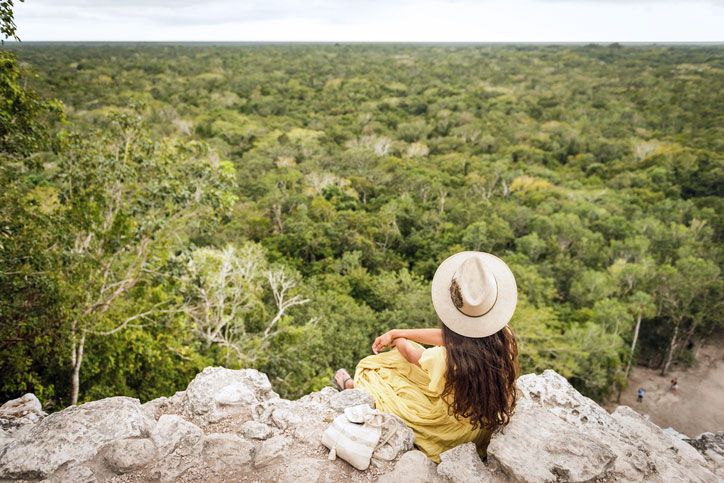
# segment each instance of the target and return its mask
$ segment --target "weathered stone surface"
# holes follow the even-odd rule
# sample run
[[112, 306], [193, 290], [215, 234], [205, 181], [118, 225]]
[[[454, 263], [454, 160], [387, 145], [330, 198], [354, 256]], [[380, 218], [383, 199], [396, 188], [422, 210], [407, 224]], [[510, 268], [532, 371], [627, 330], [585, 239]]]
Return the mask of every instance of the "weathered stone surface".
[[1, 429], [0, 430], [0, 450], [1, 452], [3, 446], [10, 443], [13, 439], [11, 435], [7, 432]]
[[[619, 406], [611, 415], [612, 419], [619, 424], [619, 434], [621, 434], [621, 440], [634, 442], [638, 444], [638, 449], [647, 453], [647, 463], [655, 472], [655, 478], [660, 478], [666, 481], [717, 481], [716, 477], [707, 467], [707, 463], [703, 456], [697, 452], [694, 447], [664, 431], [646, 418], [627, 406]], [[624, 446], [619, 443], [619, 447]]]
[[200, 464], [204, 435], [202, 430], [197, 426], [176, 415], [162, 415], [150, 437], [157, 448], [157, 457], [151, 468], [150, 476], [163, 482], [174, 481], [186, 471], [191, 468]]
[[314, 483], [320, 481], [330, 481], [322, 476], [327, 465], [324, 460], [308, 457], [304, 457], [287, 460], [277, 480], [280, 483], [294, 483], [305, 482]]
[[538, 481], [542, 479], [565, 479], [574, 480], [594, 478], [624, 481], [672, 481], [684, 479], [692, 481], [714, 481], [715, 476], [706, 467], [705, 460], [685, 447], [683, 442], [666, 433], [629, 408], [620, 407], [613, 414], [609, 414], [592, 400], [581, 395], [562, 377], [553, 371], [546, 371], [541, 375], [528, 374], [519, 378], [518, 385], [522, 395], [510, 424], [501, 432], [493, 436], [487, 451], [489, 464], [517, 481]]
[[162, 408], [168, 406], [169, 398], [165, 397], [160, 397], [149, 401], [141, 405], [146, 415], [157, 421], [161, 414]]
[[241, 471], [245, 465], [250, 464], [253, 455], [254, 445], [250, 442], [234, 434], [224, 433], [216, 433], [207, 435], [204, 439], [203, 458], [207, 465], [217, 471], [224, 472], [228, 472], [236, 470]]
[[425, 454], [418, 450], [405, 452], [397, 462], [392, 472], [384, 475], [379, 479], [379, 483], [441, 483], [445, 480], [437, 474], [437, 465], [425, 456]]
[[339, 412], [343, 411], [345, 408], [361, 404], [368, 404], [372, 407], [374, 407], [374, 400], [371, 395], [361, 390], [355, 389], [350, 389], [341, 391], [331, 395], [327, 404], [332, 409]]
[[703, 433], [696, 438], [688, 439], [685, 441], [692, 446], [703, 455], [709, 464], [710, 469], [724, 482], [724, 430], [716, 433], [709, 432]]
[[262, 468], [266, 466], [280, 462], [283, 458], [286, 450], [291, 443], [289, 439], [283, 435], [279, 435], [265, 441], [262, 444], [257, 450], [254, 459], [254, 466], [257, 468]]
[[[569, 481], [587, 481], [602, 477], [611, 466], [616, 457], [608, 447], [587, 434], [577, 431], [575, 427], [526, 399], [522, 399], [519, 403], [516, 413], [502, 435], [493, 437], [487, 451], [488, 458], [496, 462], [501, 471], [518, 481], [555, 481], [560, 478]], [[576, 444], [570, 444], [575, 440]]]
[[51, 483], [97, 483], [99, 480], [93, 472], [92, 469], [86, 466], [74, 466], [66, 470], [58, 472], [50, 479]]
[[123, 439], [114, 441], [107, 445], [103, 450], [105, 462], [112, 471], [119, 474], [128, 473], [142, 468], [148, 465], [153, 460], [156, 455], [156, 446], [150, 438], [134, 438], [132, 439]]
[[292, 401], [282, 400], [278, 400], [274, 405], [270, 417], [271, 422], [278, 428], [283, 430], [300, 426], [303, 424], [305, 417], [310, 415], [310, 413], [305, 413], [304, 409], [298, 404]]
[[253, 369], [233, 370], [220, 367], [207, 367], [204, 371], [197, 375], [187, 388], [183, 397], [183, 410], [189, 418], [203, 422], [210, 423], [217, 422], [224, 418], [244, 412], [249, 412], [251, 418], [250, 408], [257, 403], [277, 398], [266, 375]]
[[664, 432], [678, 439], [682, 440], [686, 440], [690, 439], [688, 436], [678, 431], [671, 427], [668, 427], [663, 429]]
[[[445, 452], [440, 455], [441, 462], [437, 467], [437, 475], [445, 481], [449, 481], [453, 483], [498, 482], [509, 481], [506, 477], [489, 468], [483, 463], [478, 454], [474, 443], [466, 443]], [[547, 480], [536, 480], [539, 481], [549, 481]]]
[[255, 410], [256, 421], [265, 423], [279, 430], [286, 431], [302, 442], [320, 441], [323, 433], [329, 424], [338, 413], [329, 407], [330, 395], [320, 395], [320, 397], [305, 397], [295, 401], [280, 399], [271, 400], [257, 406]]
[[11, 434], [18, 429], [27, 425], [31, 425], [38, 422], [47, 415], [42, 409], [42, 405], [35, 395], [31, 393], [28, 393], [17, 399], [9, 400], [0, 407], [0, 428], [9, 434]]
[[574, 390], [566, 380], [550, 370], [541, 375], [525, 375], [517, 381], [522, 394], [510, 424], [491, 438], [486, 463], [481, 461], [472, 442], [444, 452], [438, 466], [412, 447], [413, 434], [395, 415], [395, 436], [375, 452], [370, 469], [360, 473], [341, 459], [327, 460], [328, 451], [320, 444], [321, 434], [345, 407], [372, 403], [372, 398], [360, 390], [335, 391], [329, 387], [292, 402], [279, 397], [272, 391], [267, 377], [257, 371], [208, 368], [193, 380], [187, 390], [143, 404], [131, 398], [110, 398], [61, 411], [11, 433], [0, 430], [0, 479], [43, 479], [48, 482], [89, 482], [126, 483], [142, 481], [283, 481], [365, 483], [379, 480], [384, 483], [414, 481], [441, 483], [487, 481], [497, 482], [580, 481], [723, 481], [721, 466], [724, 455], [724, 433], [706, 433], [692, 440], [672, 430], [663, 430], [628, 407], [619, 407], [612, 415]]
[[64, 464], [72, 466], [94, 458], [101, 447], [116, 439], [148, 436], [154, 422], [145, 416], [138, 400], [126, 397], [112, 397], [69, 408], [50, 415], [43, 419], [5, 447], [0, 457], [0, 478], [46, 478]]
[[261, 440], [268, 439], [272, 434], [272, 428], [265, 424], [258, 421], [246, 421], [241, 427], [241, 431], [243, 435], [247, 438]]

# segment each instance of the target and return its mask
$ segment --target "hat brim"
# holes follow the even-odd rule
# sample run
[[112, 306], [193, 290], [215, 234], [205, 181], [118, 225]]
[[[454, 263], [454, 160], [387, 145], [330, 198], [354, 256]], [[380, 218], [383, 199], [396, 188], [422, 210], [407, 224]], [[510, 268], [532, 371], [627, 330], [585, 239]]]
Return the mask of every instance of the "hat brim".
[[[432, 302], [437, 315], [446, 326], [455, 332], [464, 336], [476, 338], [486, 337], [495, 333], [505, 327], [512, 317], [517, 303], [517, 287], [514, 276], [508, 265], [499, 258], [489, 253], [472, 251], [465, 251], [452, 255], [442, 262], [435, 273], [432, 282]], [[450, 294], [450, 286], [453, 276], [460, 265], [468, 258], [475, 255], [483, 256], [485, 266], [494, 274], [497, 284], [497, 298], [492, 308], [486, 313], [477, 317], [468, 316], [461, 312], [454, 304]]]

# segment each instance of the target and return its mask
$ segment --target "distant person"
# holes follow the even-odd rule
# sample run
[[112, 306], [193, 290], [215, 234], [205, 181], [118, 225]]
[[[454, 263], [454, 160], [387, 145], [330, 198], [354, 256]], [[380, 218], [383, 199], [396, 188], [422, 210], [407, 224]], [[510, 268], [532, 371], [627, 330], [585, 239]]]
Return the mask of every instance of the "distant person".
[[435, 462], [440, 462], [440, 453], [466, 442], [475, 442], [480, 453], [492, 433], [509, 423], [516, 401], [516, 378], [519, 372], [517, 342], [512, 329], [507, 325], [515, 310], [517, 298], [516, 282], [510, 268], [498, 257], [485, 252], [465, 251], [453, 255], [442, 262], [432, 279], [432, 303], [438, 317], [439, 328], [394, 329], [376, 338], [371, 348], [374, 354], [363, 358], [358, 364], [353, 378], [343, 368], [336, 371], [335, 380], [340, 390], [356, 388], [368, 392], [374, 399], [378, 410], [398, 415], [414, 433], [416, 446]]
[[670, 390], [675, 393], [677, 392], [678, 386], [678, 378], [676, 377], [671, 380], [671, 385]]
[[645, 391], [641, 386], [638, 390], [637, 398], [637, 402], [640, 403], [642, 403], [645, 392]]

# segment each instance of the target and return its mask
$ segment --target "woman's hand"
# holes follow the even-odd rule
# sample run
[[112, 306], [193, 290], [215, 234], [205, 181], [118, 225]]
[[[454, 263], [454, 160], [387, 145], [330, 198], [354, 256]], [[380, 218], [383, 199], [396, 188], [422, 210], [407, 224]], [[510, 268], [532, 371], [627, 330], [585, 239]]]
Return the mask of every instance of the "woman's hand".
[[394, 340], [393, 331], [389, 331], [376, 338], [372, 345], [372, 351], [376, 354], [383, 350], [387, 347], [391, 346]]

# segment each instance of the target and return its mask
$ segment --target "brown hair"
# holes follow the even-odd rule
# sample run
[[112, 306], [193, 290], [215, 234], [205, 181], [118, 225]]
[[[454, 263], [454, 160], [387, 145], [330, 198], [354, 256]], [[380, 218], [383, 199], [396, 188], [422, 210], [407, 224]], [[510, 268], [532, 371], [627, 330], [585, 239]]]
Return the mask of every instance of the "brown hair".
[[483, 427], [492, 433], [509, 423], [517, 399], [515, 382], [519, 374], [518, 351], [515, 335], [509, 325], [488, 337], [476, 338], [466, 337], [456, 333], [441, 323], [444, 344], [446, 348], [446, 381], [442, 396], [448, 404], [450, 412], [459, 418], [470, 418], [474, 430]]

